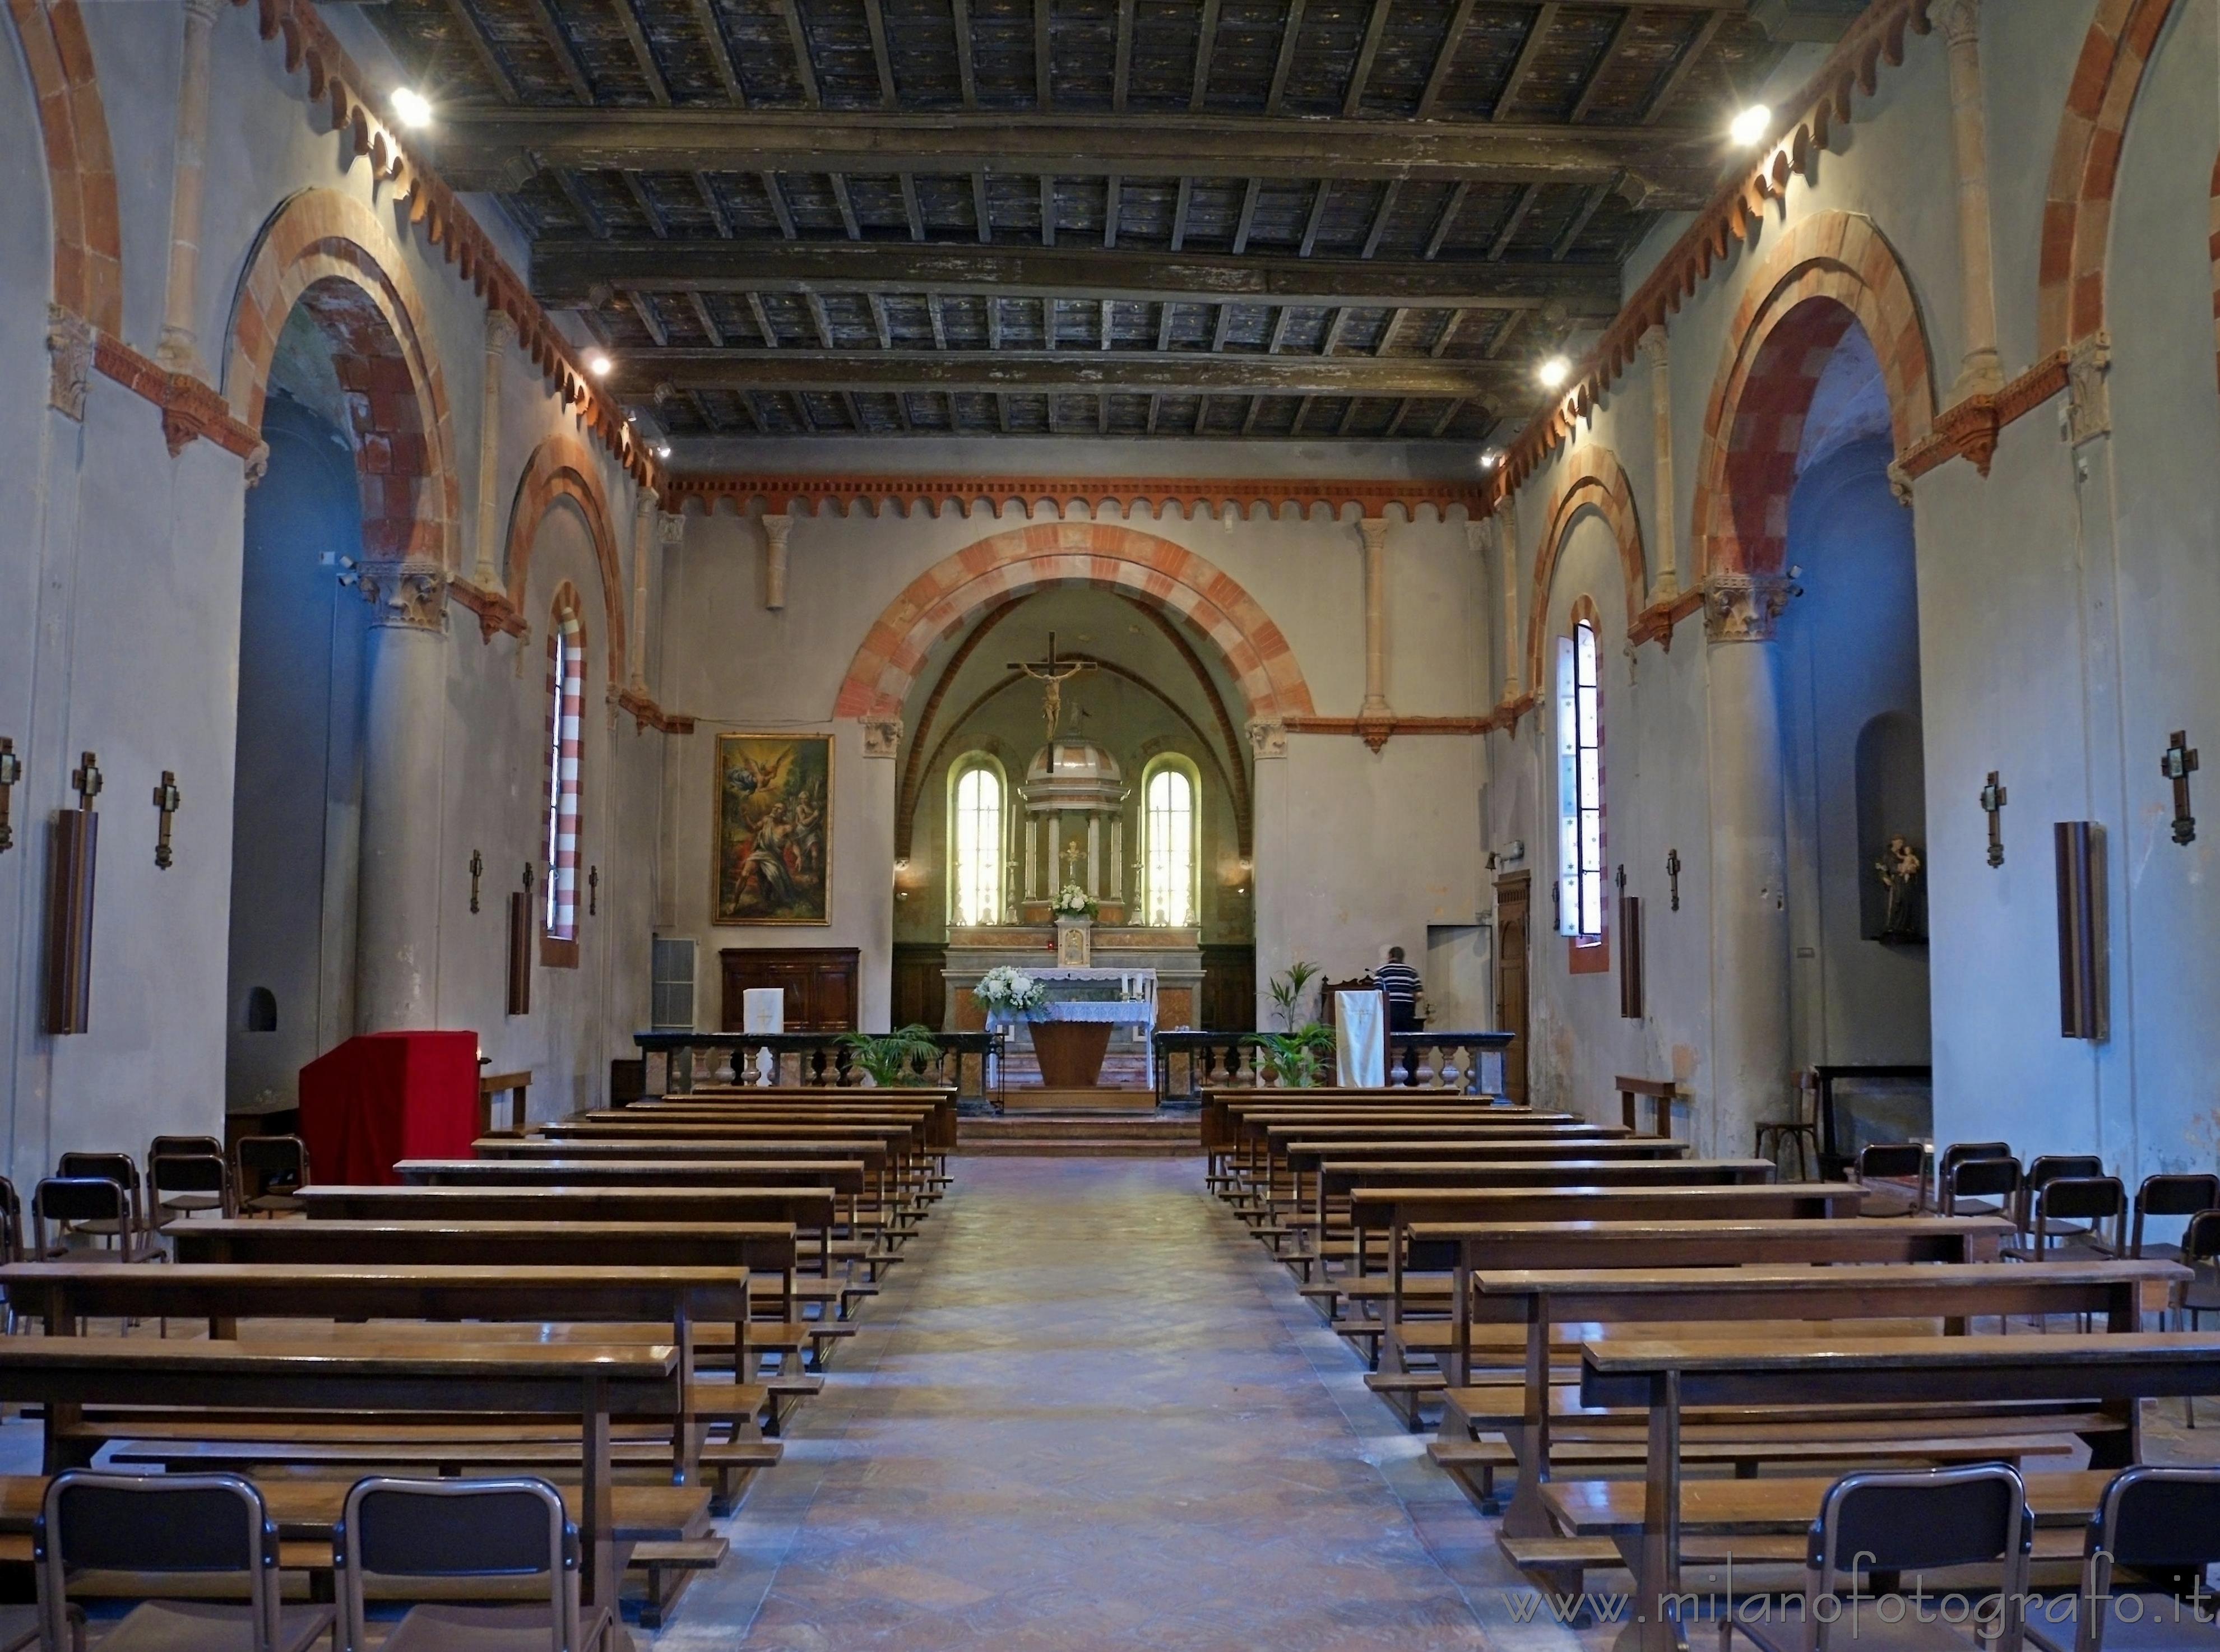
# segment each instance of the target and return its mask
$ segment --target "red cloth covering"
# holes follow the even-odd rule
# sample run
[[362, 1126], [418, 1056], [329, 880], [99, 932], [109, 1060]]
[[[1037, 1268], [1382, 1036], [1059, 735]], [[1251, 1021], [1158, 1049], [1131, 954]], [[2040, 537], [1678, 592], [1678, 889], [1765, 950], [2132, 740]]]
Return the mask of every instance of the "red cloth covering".
[[393, 1167], [403, 1158], [468, 1157], [477, 1134], [479, 1112], [477, 1036], [471, 1032], [402, 1032], [356, 1036], [302, 1068], [300, 1079], [300, 1131], [309, 1150], [314, 1181], [323, 1183], [390, 1185], [401, 1181]]

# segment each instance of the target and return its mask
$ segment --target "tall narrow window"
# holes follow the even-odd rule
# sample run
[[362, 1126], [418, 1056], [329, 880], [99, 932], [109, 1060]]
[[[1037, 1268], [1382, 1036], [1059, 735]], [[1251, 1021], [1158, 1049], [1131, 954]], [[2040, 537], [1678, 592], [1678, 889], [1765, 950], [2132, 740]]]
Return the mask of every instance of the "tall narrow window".
[[1159, 758], [1144, 776], [1144, 842], [1146, 921], [1152, 926], [1182, 926], [1195, 922], [1196, 829], [1195, 787], [1191, 773], [1172, 760]]
[[577, 942], [577, 899], [578, 875], [584, 647], [576, 608], [558, 598], [550, 632], [549, 712], [546, 751], [546, 806], [545, 843], [544, 932], [552, 942]]
[[1600, 714], [1596, 625], [1590, 619], [1575, 622], [1571, 637], [1559, 639], [1557, 658], [1557, 727], [1559, 764], [1560, 844], [1559, 929], [1583, 944], [1601, 939], [1604, 924], [1603, 816]]
[[1005, 880], [1004, 788], [1002, 776], [991, 759], [981, 755], [959, 762], [951, 791], [951, 922], [963, 926], [993, 925], [1002, 920], [1002, 889]]

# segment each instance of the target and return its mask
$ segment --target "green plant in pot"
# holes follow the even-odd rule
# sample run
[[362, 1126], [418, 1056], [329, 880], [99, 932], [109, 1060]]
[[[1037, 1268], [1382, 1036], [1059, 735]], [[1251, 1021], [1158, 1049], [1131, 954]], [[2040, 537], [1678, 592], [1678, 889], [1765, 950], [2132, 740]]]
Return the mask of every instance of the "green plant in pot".
[[924, 1024], [912, 1024], [885, 1034], [845, 1033], [840, 1037], [840, 1045], [850, 1053], [854, 1066], [862, 1069], [876, 1087], [914, 1086], [928, 1081], [914, 1069], [917, 1063], [930, 1065], [939, 1061], [940, 1048]]
[[1268, 989], [1275, 1006], [1274, 1013], [1283, 1032], [1294, 1031], [1305, 989], [1321, 972], [1319, 965], [1298, 959], [1283, 973], [1270, 978]]
[[1331, 1058], [1337, 1044], [1334, 1028], [1313, 1020], [1289, 1032], [1258, 1034], [1259, 1044], [1265, 1055], [1267, 1066], [1285, 1087], [1304, 1088], [1317, 1088], [1322, 1081], [1325, 1063]]

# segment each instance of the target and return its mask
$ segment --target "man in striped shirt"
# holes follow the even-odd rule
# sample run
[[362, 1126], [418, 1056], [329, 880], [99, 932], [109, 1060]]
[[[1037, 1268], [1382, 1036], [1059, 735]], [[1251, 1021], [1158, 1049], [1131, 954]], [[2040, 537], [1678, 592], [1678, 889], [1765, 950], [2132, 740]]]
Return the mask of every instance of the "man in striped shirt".
[[1390, 1032], [1416, 1031], [1418, 1027], [1417, 1009], [1422, 987], [1420, 974], [1405, 962], [1405, 951], [1400, 945], [1389, 948], [1388, 962], [1372, 971], [1373, 982], [1385, 995]]

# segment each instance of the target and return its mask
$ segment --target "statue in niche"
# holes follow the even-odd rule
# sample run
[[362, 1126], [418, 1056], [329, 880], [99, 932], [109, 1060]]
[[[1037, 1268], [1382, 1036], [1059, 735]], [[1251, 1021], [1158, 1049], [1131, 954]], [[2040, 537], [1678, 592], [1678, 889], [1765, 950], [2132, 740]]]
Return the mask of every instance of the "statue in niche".
[[1923, 943], [1926, 938], [1924, 920], [1924, 902], [1920, 898], [1919, 881], [1924, 870], [1923, 859], [1906, 838], [1900, 833], [1891, 835], [1883, 855], [1874, 863], [1874, 870], [1886, 892], [1886, 909], [1880, 938], [1884, 944]]

